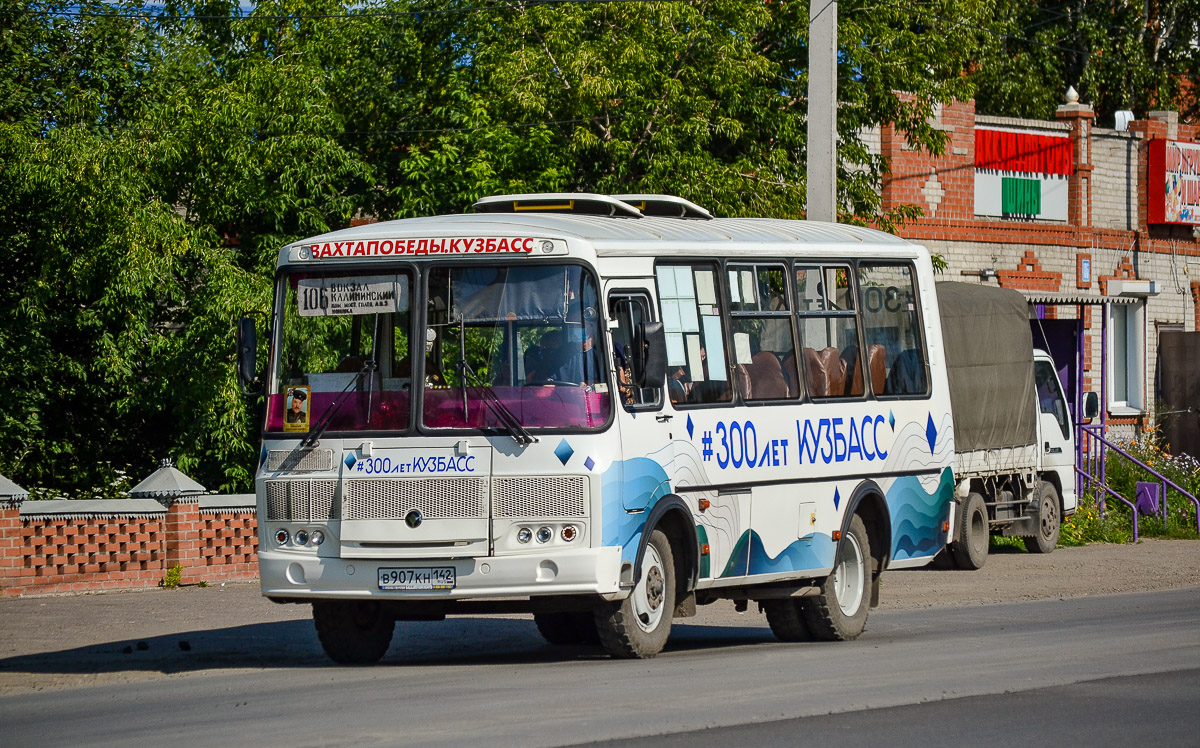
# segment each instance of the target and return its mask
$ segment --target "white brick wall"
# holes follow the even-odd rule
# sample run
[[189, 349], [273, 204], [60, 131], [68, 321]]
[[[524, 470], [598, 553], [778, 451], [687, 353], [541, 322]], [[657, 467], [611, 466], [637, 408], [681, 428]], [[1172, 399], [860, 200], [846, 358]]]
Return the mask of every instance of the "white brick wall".
[[1137, 171], [1138, 167], [1137, 140], [1132, 134], [1094, 127], [1092, 134], [1092, 220], [1095, 227], [1123, 230], [1136, 230], [1138, 221]]

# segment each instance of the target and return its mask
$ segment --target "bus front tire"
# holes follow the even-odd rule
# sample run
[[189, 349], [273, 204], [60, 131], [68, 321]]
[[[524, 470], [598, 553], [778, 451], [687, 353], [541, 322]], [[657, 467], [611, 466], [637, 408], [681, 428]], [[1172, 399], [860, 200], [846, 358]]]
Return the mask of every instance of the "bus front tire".
[[369, 601], [313, 601], [313, 617], [318, 637], [327, 656], [339, 664], [357, 665], [377, 662], [386, 652], [392, 640], [395, 623], [378, 602]]
[[864, 630], [870, 607], [872, 561], [869, 536], [860, 517], [855, 514], [838, 547], [833, 572], [821, 583], [818, 596], [802, 598], [798, 601], [808, 628], [814, 638], [827, 641], [843, 641], [856, 639]]
[[976, 570], [983, 567], [987, 559], [990, 541], [990, 534], [988, 514], [982, 495], [972, 492], [963, 506], [959, 520], [958, 539], [951, 544], [951, 551], [959, 568], [967, 570]]
[[622, 601], [601, 606], [595, 613], [596, 630], [603, 648], [613, 657], [627, 659], [653, 657], [663, 649], [669, 637], [676, 596], [673, 554], [669, 541], [663, 532], [656, 530], [650, 534], [642, 559], [640, 576], [631, 594]]
[[1039, 534], [1022, 538], [1028, 552], [1045, 554], [1053, 551], [1057, 545], [1061, 529], [1061, 516], [1059, 498], [1058, 494], [1053, 484], [1043, 481], [1040, 485], [1040, 490], [1034, 522]]

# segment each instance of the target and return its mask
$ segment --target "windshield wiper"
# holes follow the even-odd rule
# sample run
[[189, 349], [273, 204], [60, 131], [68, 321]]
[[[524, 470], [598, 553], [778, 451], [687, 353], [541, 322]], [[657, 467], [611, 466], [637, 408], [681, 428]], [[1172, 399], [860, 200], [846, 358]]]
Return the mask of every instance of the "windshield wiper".
[[375, 360], [368, 360], [338, 395], [311, 430], [309, 434], [301, 443], [301, 447], [312, 447], [317, 445], [320, 437], [328, 427], [334, 417], [340, 410], [346, 400], [346, 396], [350, 389], [359, 384], [364, 376], [375, 371], [377, 367]]
[[464, 413], [464, 420], [467, 400], [466, 392], [468, 379], [473, 387], [480, 391], [480, 400], [498, 419], [502, 428], [520, 445], [524, 446], [539, 441], [520, 422], [513, 412], [506, 406], [491, 386], [482, 380], [470, 367], [464, 358], [460, 358], [457, 365], [463, 387]]

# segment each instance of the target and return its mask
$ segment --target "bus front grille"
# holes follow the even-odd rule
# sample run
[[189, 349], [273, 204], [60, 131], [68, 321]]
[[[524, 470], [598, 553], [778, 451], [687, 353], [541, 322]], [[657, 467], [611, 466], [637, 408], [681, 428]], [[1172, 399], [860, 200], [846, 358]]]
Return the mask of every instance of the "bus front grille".
[[493, 515], [502, 518], [586, 517], [586, 479], [582, 476], [562, 476], [558, 477], [506, 477], [493, 479], [492, 487], [493, 497]]
[[403, 519], [407, 513], [415, 509], [428, 519], [462, 519], [487, 518], [488, 483], [486, 478], [403, 478], [399, 479], [357, 479], [345, 481], [344, 519]]
[[291, 481], [279, 480], [266, 482], [267, 520], [290, 520], [318, 522], [336, 518], [334, 500], [337, 484], [336, 480]]
[[291, 450], [272, 450], [268, 453], [266, 469], [272, 472], [283, 471], [306, 472], [331, 470], [333, 466], [333, 451], [329, 449], [297, 449]]

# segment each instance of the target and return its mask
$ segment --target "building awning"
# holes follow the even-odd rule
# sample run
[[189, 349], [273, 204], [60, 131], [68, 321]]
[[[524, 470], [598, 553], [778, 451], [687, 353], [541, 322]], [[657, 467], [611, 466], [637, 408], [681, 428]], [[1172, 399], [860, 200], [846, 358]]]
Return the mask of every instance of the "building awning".
[[1097, 305], [1106, 303], [1115, 304], [1133, 304], [1142, 299], [1134, 296], [1121, 296], [1090, 294], [1051, 293], [1032, 291], [1022, 291], [1030, 304], [1045, 305]]

